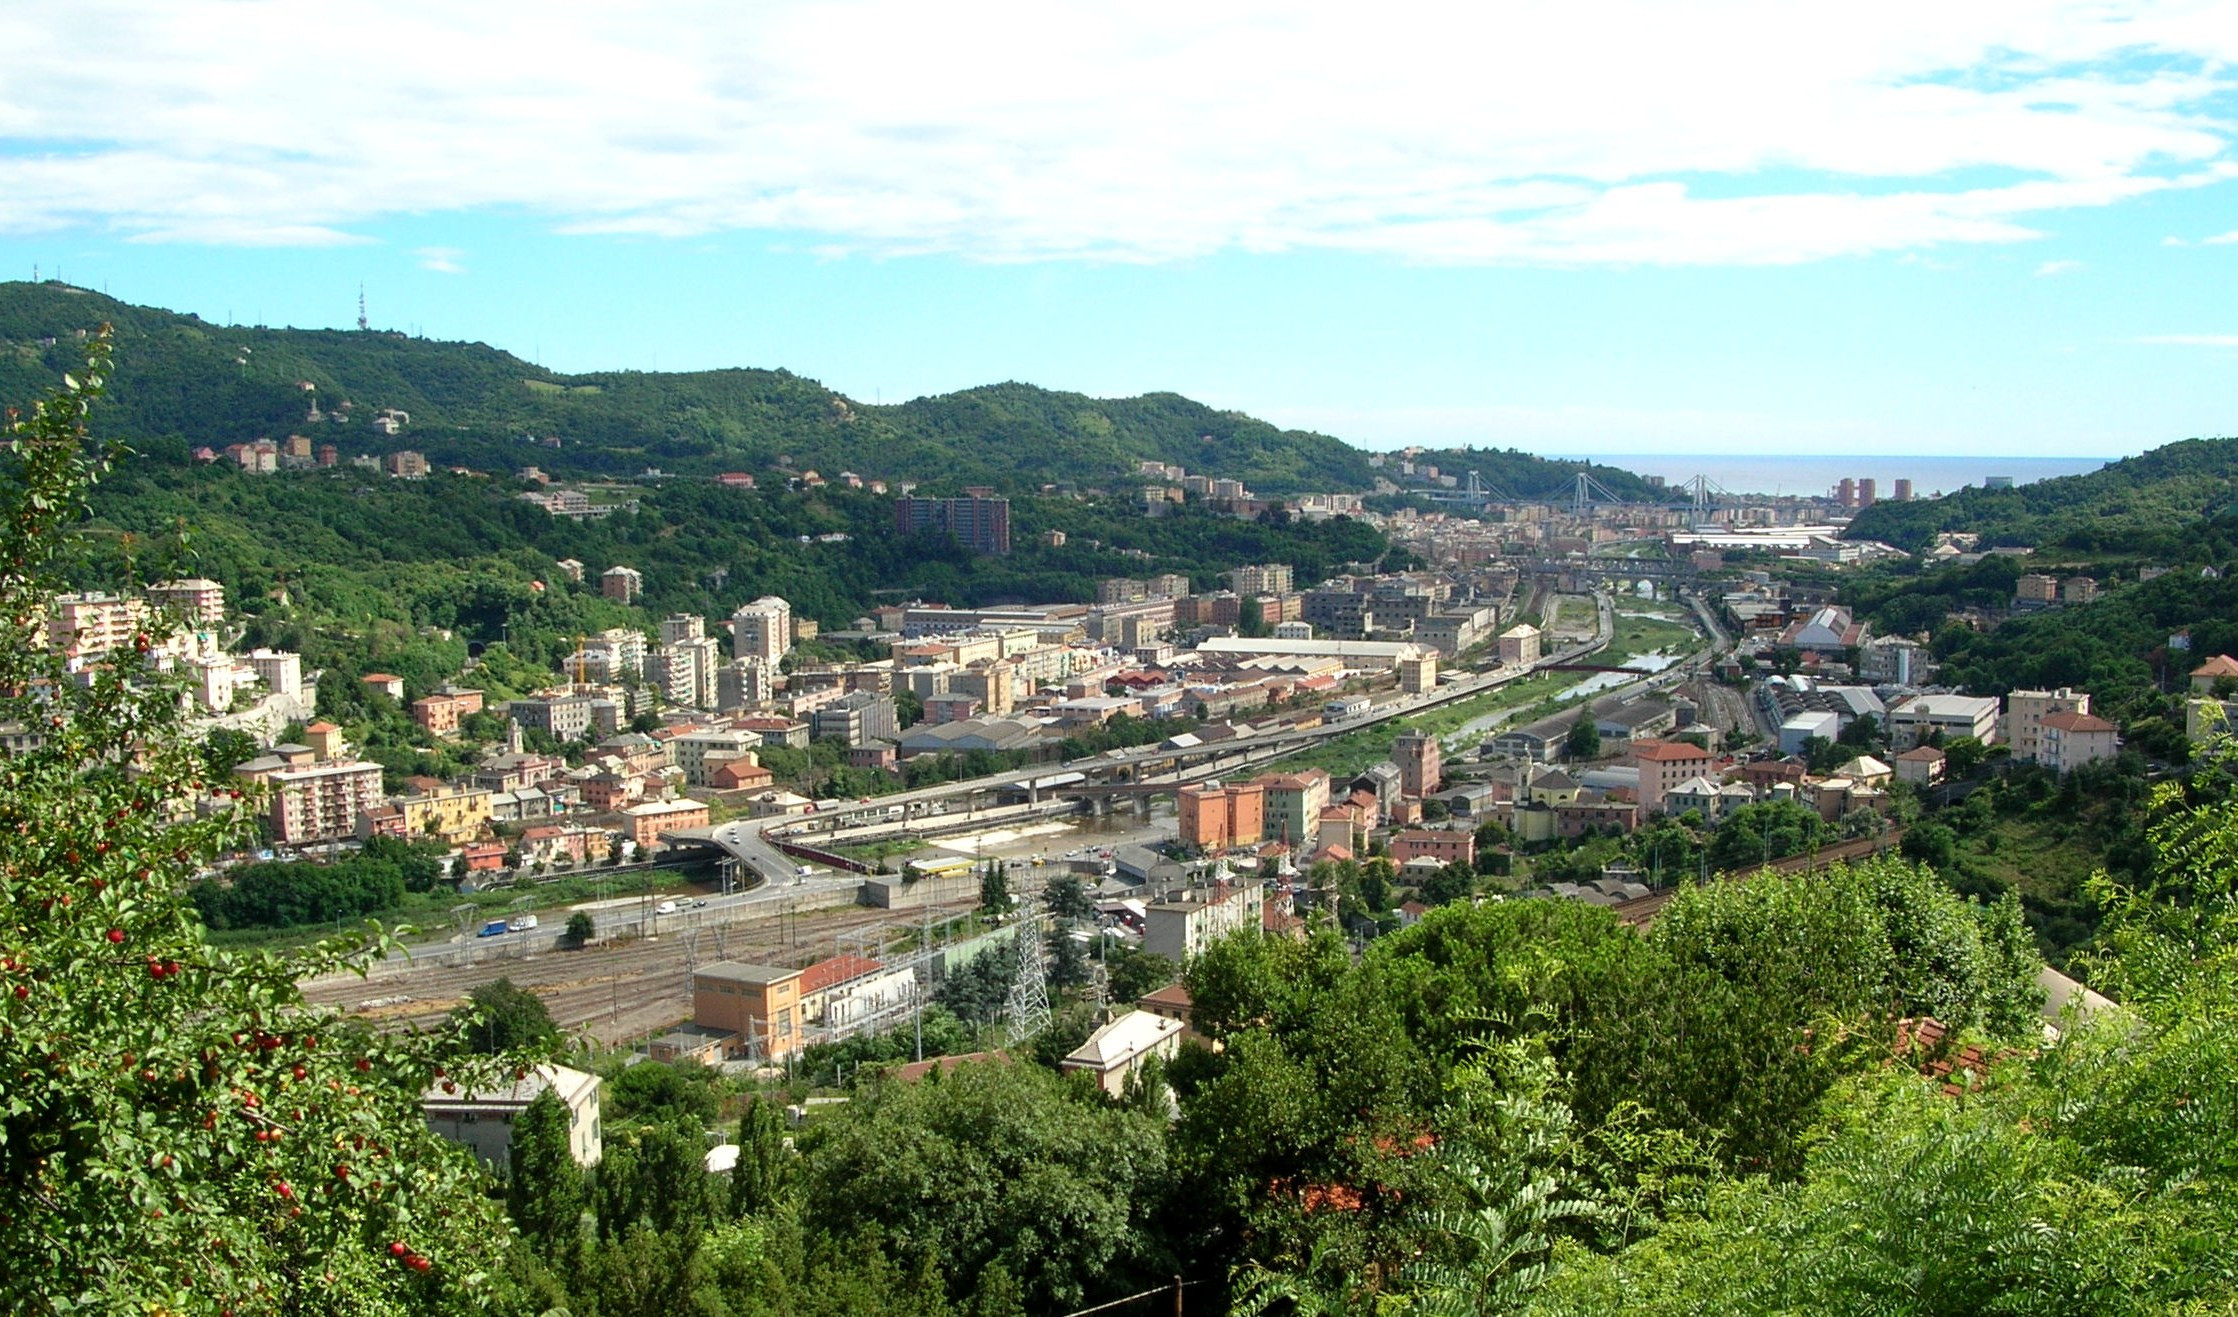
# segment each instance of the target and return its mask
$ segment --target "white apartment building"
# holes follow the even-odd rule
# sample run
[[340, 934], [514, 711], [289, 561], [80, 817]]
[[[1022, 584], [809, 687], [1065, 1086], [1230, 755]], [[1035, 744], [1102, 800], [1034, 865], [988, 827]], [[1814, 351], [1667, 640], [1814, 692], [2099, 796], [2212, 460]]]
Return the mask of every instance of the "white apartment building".
[[269, 692], [291, 697], [302, 694], [301, 659], [297, 653], [268, 649], [255, 649], [248, 655], [248, 662]]
[[1182, 891], [1145, 908], [1144, 949], [1182, 965], [1217, 939], [1246, 930], [1257, 931], [1263, 924], [1264, 883], [1252, 881]]
[[718, 706], [718, 670], [722, 661], [720, 643], [712, 638], [701, 637], [662, 644], [649, 654], [646, 663], [646, 677], [670, 703], [709, 710]]
[[774, 666], [792, 649], [792, 609], [786, 600], [773, 596], [764, 596], [738, 608], [731, 616], [732, 656], [739, 659], [757, 659]]
[[661, 640], [663, 644], [675, 644], [705, 638], [705, 619], [697, 615], [680, 613], [667, 616], [661, 623]]

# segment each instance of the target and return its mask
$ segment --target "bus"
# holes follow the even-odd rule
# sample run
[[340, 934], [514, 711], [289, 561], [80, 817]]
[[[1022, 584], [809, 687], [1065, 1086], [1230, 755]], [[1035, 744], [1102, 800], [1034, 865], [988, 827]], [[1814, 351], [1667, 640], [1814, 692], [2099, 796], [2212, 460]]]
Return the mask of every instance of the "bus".
[[974, 856], [960, 854], [939, 854], [910, 859], [905, 866], [906, 876], [912, 880], [931, 878], [963, 876], [972, 872], [979, 862]]

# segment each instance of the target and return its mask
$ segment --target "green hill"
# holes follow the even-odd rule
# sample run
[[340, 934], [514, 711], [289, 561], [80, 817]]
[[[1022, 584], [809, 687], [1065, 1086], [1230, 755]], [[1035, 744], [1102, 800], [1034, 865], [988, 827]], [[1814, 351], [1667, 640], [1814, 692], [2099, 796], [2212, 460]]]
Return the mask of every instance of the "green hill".
[[1884, 541], [1914, 552], [1930, 546], [1937, 531], [1980, 533], [1983, 546], [2045, 546], [2078, 551], [2183, 560], [2190, 556], [2195, 525], [2238, 504], [2238, 438], [2197, 438], [2174, 443], [2082, 475], [2059, 478], [2008, 489], [1967, 488], [1941, 499], [1900, 503], [1882, 502], [1860, 511], [1845, 533], [1847, 538]]
[[[633, 473], [647, 466], [689, 474], [778, 464], [937, 484], [988, 483], [1018, 493], [1046, 483], [1125, 484], [1145, 459], [1242, 480], [1256, 492], [1362, 489], [1371, 477], [1365, 454], [1329, 436], [1289, 430], [1170, 394], [1103, 400], [1010, 382], [886, 407], [863, 405], [783, 370], [734, 369], [670, 373], [625, 371], [560, 376], [488, 345], [429, 341], [389, 332], [228, 327], [58, 284], [0, 283], [0, 395], [34, 397], [75, 361], [75, 336], [106, 321], [116, 327], [119, 365], [101, 418], [110, 434], [216, 445], [298, 432], [354, 453], [411, 447], [441, 462], [507, 469], [532, 463], [557, 471]], [[371, 416], [391, 407], [411, 414], [409, 427], [393, 440], [373, 430]], [[561, 450], [525, 447], [528, 436], [562, 438]], [[315, 400], [324, 420], [308, 419]]]

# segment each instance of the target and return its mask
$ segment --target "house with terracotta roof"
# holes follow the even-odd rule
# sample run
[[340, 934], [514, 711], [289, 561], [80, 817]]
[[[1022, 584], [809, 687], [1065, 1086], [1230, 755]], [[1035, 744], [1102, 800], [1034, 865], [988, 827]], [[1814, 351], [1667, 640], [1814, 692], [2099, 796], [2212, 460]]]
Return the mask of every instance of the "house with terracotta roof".
[[1920, 786], [1932, 785], [1942, 780], [1946, 767], [1946, 754], [1938, 748], [1922, 745], [1896, 754], [1894, 768], [1896, 780]]
[[1639, 770], [1638, 804], [1642, 813], [1652, 815], [1663, 811], [1665, 795], [1690, 779], [1705, 776], [1712, 770], [1713, 758], [1707, 750], [1688, 742], [1671, 740], [1644, 740], [1633, 742], [1628, 758]]
[[2228, 655], [2217, 655], [2203, 663], [2191, 672], [2191, 689], [2198, 694], [2211, 694], [2216, 681], [2226, 678], [2238, 680], [2238, 660]]
[[2114, 757], [2119, 748], [2118, 730], [2113, 723], [2091, 714], [2078, 712], [2059, 712], [2045, 715], [2041, 720], [2038, 762], [2056, 772], [2066, 773], [2090, 763]]
[[386, 695], [390, 698], [401, 701], [404, 695], [405, 688], [403, 679], [397, 675], [377, 672], [366, 674], [361, 678], [361, 683], [371, 691]]

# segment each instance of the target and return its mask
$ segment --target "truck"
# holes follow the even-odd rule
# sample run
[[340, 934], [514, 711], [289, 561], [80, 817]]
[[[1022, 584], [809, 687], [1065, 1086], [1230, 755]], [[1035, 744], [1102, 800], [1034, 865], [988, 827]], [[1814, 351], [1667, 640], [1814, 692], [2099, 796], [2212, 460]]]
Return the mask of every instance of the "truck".
[[477, 936], [486, 938], [504, 935], [508, 930], [508, 922], [502, 918], [488, 922], [482, 927]]
[[520, 932], [530, 931], [538, 928], [540, 923], [539, 916], [532, 914], [527, 914], [514, 917], [509, 923], [508, 927], [509, 931]]

